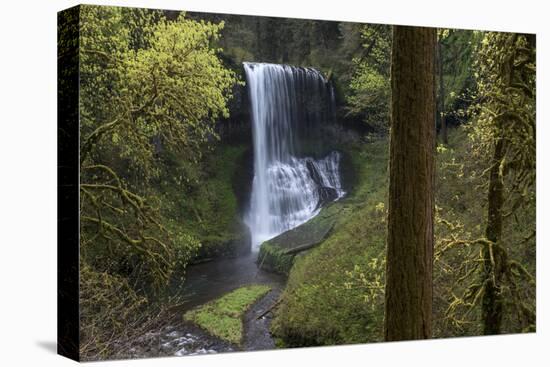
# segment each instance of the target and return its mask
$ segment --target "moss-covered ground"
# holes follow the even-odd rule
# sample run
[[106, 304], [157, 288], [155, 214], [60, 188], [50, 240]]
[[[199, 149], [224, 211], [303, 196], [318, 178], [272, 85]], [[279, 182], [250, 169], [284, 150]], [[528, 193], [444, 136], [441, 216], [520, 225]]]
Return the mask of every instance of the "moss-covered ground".
[[297, 256], [289, 276], [288, 282], [271, 328], [280, 344], [285, 346], [328, 345], [347, 343], [362, 343], [380, 340], [382, 336], [383, 304], [383, 267], [385, 231], [385, 212], [384, 203], [386, 199], [387, 145], [386, 140], [376, 140], [356, 147], [347, 147], [346, 153], [350, 158], [356, 176], [354, 188], [347, 197], [329, 207], [330, 211], [338, 210], [333, 229], [322, 243], [302, 256]]
[[240, 345], [243, 338], [243, 316], [250, 306], [271, 290], [270, 286], [262, 285], [251, 285], [239, 288], [225, 295], [220, 298], [185, 313], [184, 319], [194, 323], [211, 334], [219, 338], [235, 345]]

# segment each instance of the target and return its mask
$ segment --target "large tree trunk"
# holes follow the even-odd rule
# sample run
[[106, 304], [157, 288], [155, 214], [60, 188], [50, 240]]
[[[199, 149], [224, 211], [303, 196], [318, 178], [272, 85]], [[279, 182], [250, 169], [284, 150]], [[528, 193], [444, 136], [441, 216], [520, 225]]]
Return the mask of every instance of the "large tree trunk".
[[436, 41], [436, 29], [415, 27], [395, 26], [393, 30], [393, 42], [391, 76], [392, 95], [391, 110], [389, 208], [388, 221], [385, 320], [385, 339], [389, 341], [431, 338], [432, 296], [434, 186], [435, 112], [435, 69], [434, 65]]
[[[482, 281], [485, 282], [485, 290], [483, 296], [482, 305], [483, 334], [488, 335], [499, 334], [501, 329], [502, 313], [502, 299], [500, 293], [500, 285], [503, 273], [504, 252], [497, 246], [485, 246], [483, 253], [483, 277]], [[502, 218], [503, 197], [504, 191], [502, 176], [500, 169], [500, 164], [504, 155], [504, 141], [500, 137], [496, 142], [493, 154], [492, 166], [490, 170], [488, 197], [488, 215], [486, 231], [486, 238], [494, 244], [498, 244], [501, 238], [503, 217]]]
[[448, 144], [447, 127], [446, 121], [444, 113], [445, 109], [445, 93], [443, 75], [443, 62], [442, 47], [440, 39], [438, 42], [438, 66], [439, 88], [439, 114], [438, 114], [440, 122], [440, 136], [443, 144]]

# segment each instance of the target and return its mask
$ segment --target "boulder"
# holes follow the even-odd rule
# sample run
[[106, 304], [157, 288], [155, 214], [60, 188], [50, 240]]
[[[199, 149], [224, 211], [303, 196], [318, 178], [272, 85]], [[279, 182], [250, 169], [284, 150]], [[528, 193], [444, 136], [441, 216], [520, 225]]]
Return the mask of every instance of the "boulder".
[[338, 214], [342, 207], [337, 202], [322, 209], [318, 215], [305, 223], [265, 242], [261, 245], [257, 260], [258, 267], [265, 270], [285, 275], [288, 275], [294, 262], [294, 258], [297, 254], [310, 249], [322, 243], [329, 235], [335, 223]]

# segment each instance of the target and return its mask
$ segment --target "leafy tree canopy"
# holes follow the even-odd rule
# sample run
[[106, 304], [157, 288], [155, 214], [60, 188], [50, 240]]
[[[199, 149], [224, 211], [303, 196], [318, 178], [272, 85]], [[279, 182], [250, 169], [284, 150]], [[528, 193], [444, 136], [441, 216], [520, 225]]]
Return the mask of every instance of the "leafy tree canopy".
[[178, 263], [185, 265], [200, 243], [161, 214], [162, 200], [153, 188], [163, 179], [162, 152], [172, 152], [186, 157], [187, 164], [176, 172], [180, 191], [196, 178], [203, 153], [217, 137], [213, 126], [219, 118], [229, 116], [227, 104], [232, 95], [230, 90], [238, 81], [234, 73], [225, 67], [219, 57], [220, 50], [214, 45], [224, 24], [190, 20], [183, 13], [169, 21], [161, 11], [112, 7], [80, 6], [80, 140], [81, 270], [81, 331], [83, 355], [91, 356], [101, 352], [113, 339], [133, 330], [133, 325], [140, 325], [137, 308], [146, 303], [151, 292], [157, 294], [166, 285]]

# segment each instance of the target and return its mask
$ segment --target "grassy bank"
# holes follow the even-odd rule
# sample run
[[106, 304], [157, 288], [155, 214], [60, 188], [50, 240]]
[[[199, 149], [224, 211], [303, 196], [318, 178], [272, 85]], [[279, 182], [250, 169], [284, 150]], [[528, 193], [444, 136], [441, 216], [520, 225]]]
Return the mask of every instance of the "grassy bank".
[[235, 290], [214, 301], [208, 303], [193, 310], [187, 312], [184, 316], [185, 320], [193, 322], [211, 334], [223, 340], [236, 345], [240, 345], [242, 341], [244, 329], [242, 319], [248, 308], [263, 296], [269, 292], [271, 287], [263, 285], [250, 285]]
[[282, 301], [274, 319], [272, 329], [280, 344], [288, 346], [323, 345], [370, 342], [380, 340], [382, 336], [383, 302], [383, 266], [385, 231], [385, 214], [384, 203], [386, 199], [387, 143], [382, 139], [346, 149], [356, 174], [355, 186], [349, 196], [332, 205], [339, 208], [339, 214], [329, 235], [319, 246], [297, 257], [290, 273], [287, 286], [282, 296]]

